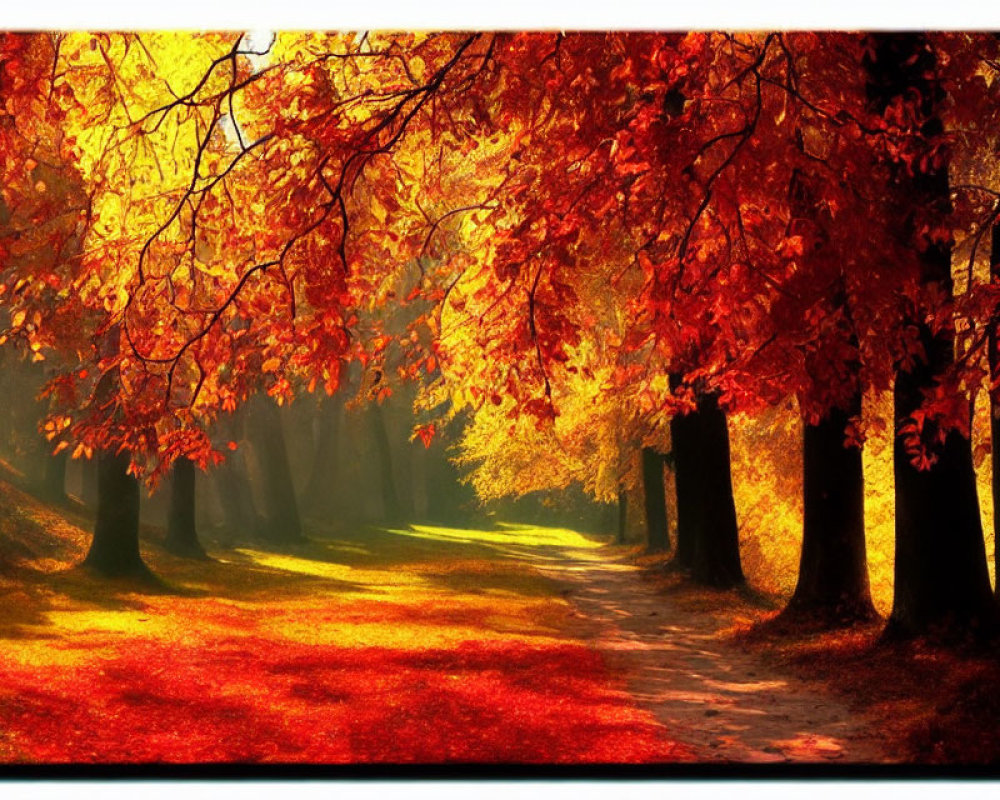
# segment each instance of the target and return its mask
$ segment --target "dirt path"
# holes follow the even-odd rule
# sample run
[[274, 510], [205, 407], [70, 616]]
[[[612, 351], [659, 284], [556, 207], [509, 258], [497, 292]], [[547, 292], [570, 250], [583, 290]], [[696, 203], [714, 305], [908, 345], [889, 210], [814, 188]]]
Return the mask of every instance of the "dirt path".
[[709, 615], [690, 614], [676, 607], [630, 564], [610, 560], [602, 551], [565, 549], [559, 558], [534, 564], [540, 571], [568, 585], [567, 598], [576, 608], [592, 645], [603, 654], [610, 667], [627, 676], [628, 689], [640, 705], [653, 713], [675, 738], [693, 748], [701, 761], [870, 763], [886, 761], [877, 741], [839, 700], [796, 684], [790, 676], [779, 673], [758, 658], [716, 637], [717, 625]]

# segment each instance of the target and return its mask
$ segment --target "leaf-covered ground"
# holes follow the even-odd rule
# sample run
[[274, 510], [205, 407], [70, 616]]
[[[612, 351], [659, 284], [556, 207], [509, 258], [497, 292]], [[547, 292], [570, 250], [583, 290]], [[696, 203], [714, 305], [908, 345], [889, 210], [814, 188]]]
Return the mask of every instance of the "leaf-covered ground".
[[[778, 760], [800, 760], [804, 752], [813, 760], [840, 759], [835, 764], [855, 760], [924, 765], [995, 765], [1000, 763], [1000, 737], [995, 726], [1000, 710], [1000, 642], [988, 647], [953, 641], [944, 644], [922, 639], [890, 643], [881, 640], [883, 621], [843, 631], [823, 631], [804, 623], [785, 624], [777, 614], [783, 599], [737, 590], [718, 592], [695, 587], [664, 566], [662, 558], [620, 553], [619, 558], [636, 567], [647, 588], [686, 626], [709, 634], [705, 649], [734, 652], [732, 664], [752, 659], [757, 677], [775, 676], [796, 693], [804, 691], [823, 698], [823, 707], [784, 742], [770, 742]], [[839, 742], [831, 743], [821, 728], [825, 719], [840, 727]], [[767, 708], [769, 720], [790, 710], [784, 701]], [[861, 747], [845, 745], [844, 728], [854, 729]], [[842, 725], [844, 709], [850, 717], [850, 725]], [[843, 748], [843, 756], [837, 756], [830, 744]]]
[[[780, 764], [790, 762], [833, 765], [879, 763], [890, 760], [875, 729], [841, 697], [740, 646], [728, 630], [732, 624], [762, 617], [763, 609], [737, 591], [723, 592], [696, 588], [673, 572], [673, 580], [656, 567], [662, 566], [662, 557], [641, 556], [632, 560], [618, 548], [592, 549], [564, 548], [561, 559], [545, 562], [538, 568], [571, 586], [569, 596], [580, 611], [580, 623], [590, 644], [601, 652], [615, 673], [626, 677], [629, 692], [692, 750], [700, 763]], [[670, 589], [684, 588], [684, 598]]]
[[0, 763], [251, 762], [278, 763], [673, 763], [686, 761], [996, 763], [1000, 757], [994, 722], [1000, 703], [1000, 666], [994, 654], [955, 652], [920, 642], [886, 648], [877, 641], [878, 625], [840, 635], [774, 627], [769, 603], [742, 593], [698, 590], [663, 568], [662, 560], [603, 545], [571, 531], [510, 526], [492, 531], [438, 529], [313, 531], [314, 541], [282, 552], [251, 547], [212, 549], [214, 561], [190, 563], [168, 555], [155, 545], [157, 531], [146, 531], [145, 556], [165, 582], [160, 589], [94, 579], [74, 567], [86, 550], [88, 521], [76, 513], [56, 511], [0, 481]]
[[214, 550], [215, 562], [184, 562], [147, 546], [147, 557], [168, 585], [158, 593], [127, 583], [98, 582], [71, 566], [83, 552], [87, 534], [79, 527], [12, 489], [0, 493], [4, 545], [16, 540], [24, 547], [6, 566], [0, 612], [0, 759], [4, 762], [259, 762], [362, 763], [520, 762], [525, 763], [670, 762], [691, 758], [688, 750], [626, 692], [622, 680], [609, 672], [600, 654], [572, 634], [572, 610], [555, 583], [510, 554], [510, 547], [529, 548], [540, 555], [558, 546], [596, 547], [577, 533], [550, 529], [365, 531], [315, 541], [281, 554], [255, 549]]

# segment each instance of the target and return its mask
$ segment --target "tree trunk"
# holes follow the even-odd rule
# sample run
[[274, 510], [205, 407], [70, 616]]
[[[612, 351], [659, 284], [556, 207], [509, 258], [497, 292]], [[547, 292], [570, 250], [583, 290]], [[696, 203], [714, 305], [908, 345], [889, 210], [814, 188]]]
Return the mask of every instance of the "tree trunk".
[[399, 522], [403, 519], [402, 509], [394, 478], [391, 448], [381, 408], [377, 402], [371, 402], [368, 408], [368, 418], [370, 433], [375, 446], [381, 493], [384, 520], [388, 522]]
[[213, 473], [217, 494], [225, 522], [225, 526], [229, 534], [239, 540], [250, 538], [257, 538], [262, 535], [263, 521], [253, 501], [253, 489], [246, 475], [237, 464], [239, 453], [231, 453], [227, 458]]
[[[781, 616], [786, 619], [805, 620], [826, 628], [846, 627], [878, 618], [871, 600], [868, 576], [864, 520], [864, 483], [862, 449], [846, 445], [847, 429], [852, 417], [860, 418], [862, 411], [861, 360], [845, 273], [841, 265], [836, 288], [817, 286], [813, 301], [828, 302], [841, 314], [843, 322], [828, 333], [832, 338], [806, 359], [807, 370], [816, 373], [814, 360], [828, 358], [829, 347], [842, 345], [841, 338], [846, 336], [853, 357], [848, 360], [838, 378], [829, 378], [830, 384], [826, 389], [842, 399], [815, 425], [803, 422], [803, 538], [796, 589]], [[819, 210], [816, 194], [796, 176], [792, 185], [792, 214], [806, 220], [820, 216], [825, 224], [832, 221]], [[802, 131], [796, 131], [802, 149]]]
[[[909, 322], [918, 333], [926, 359], [909, 371], [897, 371], [894, 396], [896, 435], [894, 450], [896, 525], [895, 584], [893, 606], [885, 636], [894, 638], [931, 634], [954, 636], [978, 636], [991, 633], [996, 623], [996, 608], [990, 588], [970, 440], [953, 429], [936, 452], [937, 462], [925, 470], [915, 468], [899, 434], [922, 404], [925, 391], [932, 389], [954, 360], [954, 329], [946, 325], [935, 334], [917, 309]], [[938, 65], [923, 33], [873, 34], [873, 58], [868, 60], [869, 92], [873, 107], [882, 112], [897, 96], [921, 97], [922, 135], [935, 137], [944, 130], [938, 113], [945, 94], [933, 77]], [[929, 210], [946, 220], [950, 207], [947, 163], [910, 176], [901, 166], [896, 172], [899, 202], [912, 211], [904, 233], [917, 242], [913, 213], [918, 209]], [[920, 253], [920, 282], [952, 297], [951, 245], [932, 241]], [[932, 422], [925, 424], [926, 441], [933, 441]]]
[[97, 457], [84, 460], [81, 464], [81, 500], [86, 508], [93, 510], [97, 509], [98, 501], [98, 470]]
[[104, 577], [133, 577], [150, 578], [151, 574], [141, 557], [139, 547], [139, 515], [140, 493], [138, 480], [128, 472], [130, 457], [127, 453], [115, 454], [101, 451], [97, 458], [98, 486], [98, 504], [94, 533], [90, 548], [83, 564], [88, 569]]
[[42, 495], [46, 501], [56, 504], [65, 504], [68, 500], [65, 487], [68, 458], [68, 451], [64, 450], [54, 455], [49, 455], [45, 462], [42, 489]]
[[816, 425], [805, 425], [803, 441], [803, 489], [804, 511], [803, 540], [797, 586], [782, 616], [811, 618], [830, 627], [848, 626], [877, 617], [871, 600], [867, 568], [864, 520], [864, 491], [861, 448], [845, 445], [845, 429], [851, 417], [861, 413], [861, 397], [859, 392], [848, 410], [835, 409]]
[[624, 488], [619, 486], [617, 497], [618, 514], [617, 517], [617, 530], [616, 543], [621, 544], [625, 544], [626, 540], [628, 496]]
[[298, 542], [304, 539], [281, 420], [275, 403], [268, 397], [258, 396], [253, 401], [248, 432], [259, 465], [262, 484], [261, 489], [265, 513], [265, 519], [262, 534], [267, 540], [278, 543]]
[[663, 456], [654, 449], [649, 447], [642, 447], [642, 471], [645, 509], [647, 528], [647, 550], [651, 552], [661, 552], [670, 550], [666, 502], [664, 487]]
[[198, 539], [195, 518], [195, 493], [196, 471], [194, 463], [186, 458], [180, 457], [173, 464], [170, 503], [168, 511], [168, 527], [164, 545], [169, 552], [185, 558], [202, 559], [208, 558]]
[[[678, 532], [678, 565], [690, 569], [693, 579], [699, 583], [721, 589], [731, 588], [744, 582], [740, 559], [738, 529], [730, 469], [729, 437], [725, 414], [719, 406], [716, 393], [699, 394], [696, 410], [672, 419], [671, 432], [677, 494]], [[680, 382], [680, 376], [671, 375], [671, 387], [676, 388]]]
[[[997, 621], [990, 586], [969, 441], [953, 430], [948, 436], [932, 469], [920, 471], [912, 466], [909, 455], [897, 439], [894, 450], [896, 523], [895, 586], [892, 611], [886, 633], [891, 638], [931, 634], [982, 636], [990, 634]], [[916, 407], [909, 392], [904, 394], [897, 388], [896, 415], [903, 419]]]
[[[83, 563], [84, 568], [103, 577], [129, 577], [153, 581], [154, 576], [142, 560], [139, 547], [140, 492], [138, 479], [129, 473], [130, 457], [128, 451], [114, 452], [101, 450], [97, 455], [97, 506], [94, 532], [90, 547]], [[110, 370], [102, 375], [95, 390], [94, 401], [99, 409], [107, 409], [113, 424], [118, 422], [113, 395], [118, 391], [118, 370]], [[118, 353], [119, 333], [116, 325], [101, 342], [101, 356], [108, 357]]]
[[[228, 452], [224, 461], [213, 471], [212, 476], [227, 533], [237, 541], [261, 538], [264, 522], [254, 501], [254, 491], [249, 478], [244, 450], [238, 450]], [[219, 420], [220, 434], [231, 442], [238, 442], [244, 439], [246, 405]]]
[[728, 429], [725, 414], [718, 405], [717, 394], [702, 394], [698, 400], [697, 414], [700, 431], [700, 461], [697, 476], [701, 484], [698, 491], [701, 507], [702, 526], [696, 538], [692, 576], [696, 582], [722, 589], [740, 585], [744, 580], [740, 559], [737, 519], [731, 479]]
[[320, 516], [326, 516], [332, 514], [334, 510], [338, 467], [337, 456], [341, 415], [341, 405], [337, 398], [326, 396], [322, 400], [318, 408], [315, 452], [310, 477], [303, 495], [303, 506], [310, 512]]

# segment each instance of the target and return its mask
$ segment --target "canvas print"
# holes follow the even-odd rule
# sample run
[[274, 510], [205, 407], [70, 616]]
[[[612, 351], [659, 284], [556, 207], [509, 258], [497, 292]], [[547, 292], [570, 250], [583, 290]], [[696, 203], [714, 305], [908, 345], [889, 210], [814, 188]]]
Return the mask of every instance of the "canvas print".
[[1000, 278], [1000, 36], [980, 32], [264, 31], [3, 32], [0, 47], [0, 770], [230, 768], [229, 775], [296, 766], [318, 770], [470, 767], [491, 775], [604, 768], [611, 774], [793, 774], [897, 767], [994, 768], [1000, 758], [995, 529]]

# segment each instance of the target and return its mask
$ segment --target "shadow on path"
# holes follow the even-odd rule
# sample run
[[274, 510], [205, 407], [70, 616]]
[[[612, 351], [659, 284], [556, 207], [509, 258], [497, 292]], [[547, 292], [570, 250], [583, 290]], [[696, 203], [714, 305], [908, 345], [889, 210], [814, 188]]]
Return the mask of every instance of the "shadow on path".
[[[628, 691], [678, 739], [694, 749], [700, 762], [750, 762], [877, 763], [886, 761], [877, 741], [838, 699], [804, 686], [718, 636], [719, 627], [709, 614], [692, 614], [677, 607], [656, 586], [642, 579], [641, 568], [614, 560], [614, 556], [602, 551], [566, 549], [558, 561], [550, 559], [534, 563], [538, 570], [568, 586], [567, 598], [577, 609], [582, 637], [603, 654], [609, 666], [627, 676]], [[531, 560], [533, 555], [525, 550], [524, 557]]]

